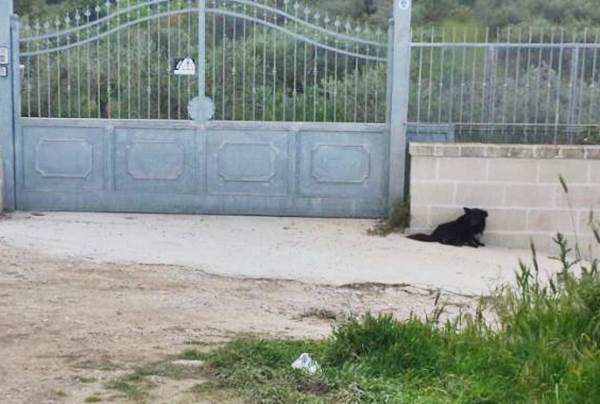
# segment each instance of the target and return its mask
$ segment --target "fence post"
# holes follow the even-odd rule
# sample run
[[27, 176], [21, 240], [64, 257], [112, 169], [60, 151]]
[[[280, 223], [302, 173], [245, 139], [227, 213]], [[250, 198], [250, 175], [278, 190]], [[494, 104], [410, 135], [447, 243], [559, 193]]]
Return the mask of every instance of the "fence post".
[[[486, 91], [484, 99], [484, 104], [482, 107], [485, 114], [485, 122], [495, 123], [495, 107], [496, 99], [497, 73], [498, 55], [496, 47], [487, 47], [486, 52], [486, 59], [485, 63], [486, 67], [484, 74], [484, 91]], [[486, 135], [493, 135], [489, 131]]]
[[394, 24], [392, 53], [387, 61], [392, 64], [391, 88], [387, 90], [391, 92], [388, 122], [389, 128], [389, 181], [388, 202], [392, 203], [399, 200], [403, 200], [405, 196], [405, 188], [407, 184], [407, 129], [410, 76], [411, 20], [411, 0], [394, 0], [393, 18]]
[[579, 88], [578, 84], [579, 76], [578, 71], [579, 67], [580, 51], [580, 47], [574, 47], [571, 52], [570, 76], [569, 87], [570, 87], [569, 102], [567, 134], [567, 141], [569, 144], [573, 144], [575, 140], [577, 128], [578, 106], [578, 100]]
[[15, 88], [18, 84], [18, 80], [19, 66], [18, 49], [14, 50], [15, 42], [13, 31], [16, 20], [13, 15], [13, 0], [0, 0], [0, 60], [0, 95], [0, 159], [3, 163], [4, 173], [4, 187], [3, 192], [5, 209], [15, 209], [14, 158], [14, 147], [15, 113], [19, 110], [15, 108]]

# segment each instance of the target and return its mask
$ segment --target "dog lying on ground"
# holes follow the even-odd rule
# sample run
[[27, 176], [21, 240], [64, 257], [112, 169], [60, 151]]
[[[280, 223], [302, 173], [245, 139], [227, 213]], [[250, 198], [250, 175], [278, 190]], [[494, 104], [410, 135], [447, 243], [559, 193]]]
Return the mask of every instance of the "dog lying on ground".
[[486, 219], [489, 215], [486, 211], [479, 209], [474, 209], [464, 208], [465, 214], [454, 221], [438, 226], [431, 235], [419, 234], [408, 236], [409, 239], [425, 242], [438, 242], [442, 244], [460, 247], [467, 245], [475, 248], [486, 246], [479, 241], [479, 236], [481, 236], [485, 230], [486, 226]]

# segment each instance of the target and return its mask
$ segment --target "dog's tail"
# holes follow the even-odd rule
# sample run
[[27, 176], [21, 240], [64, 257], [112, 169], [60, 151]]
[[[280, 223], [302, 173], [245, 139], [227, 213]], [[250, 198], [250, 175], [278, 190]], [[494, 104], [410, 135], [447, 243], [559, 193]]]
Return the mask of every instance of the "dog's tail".
[[407, 238], [412, 240], [424, 242], [433, 242], [437, 241], [433, 236], [424, 234], [415, 234], [407, 236]]

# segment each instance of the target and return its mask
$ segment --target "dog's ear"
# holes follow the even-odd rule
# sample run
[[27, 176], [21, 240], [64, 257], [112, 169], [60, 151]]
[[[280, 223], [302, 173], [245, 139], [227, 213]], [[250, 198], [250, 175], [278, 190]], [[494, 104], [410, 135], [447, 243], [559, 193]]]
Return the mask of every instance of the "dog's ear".
[[466, 207], [462, 208], [464, 209], [465, 214], [470, 214], [472, 210]]
[[488, 215], [488, 212], [484, 210], [483, 213], [484, 211], [484, 217], [486, 217], [487, 219]]

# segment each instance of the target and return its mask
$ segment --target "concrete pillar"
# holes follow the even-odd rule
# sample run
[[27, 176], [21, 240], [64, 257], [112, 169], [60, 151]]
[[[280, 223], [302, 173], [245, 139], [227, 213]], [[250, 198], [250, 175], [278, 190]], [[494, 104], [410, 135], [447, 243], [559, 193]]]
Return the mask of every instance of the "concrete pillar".
[[0, 160], [3, 164], [4, 179], [2, 192], [4, 209], [15, 209], [16, 205], [15, 200], [14, 151], [14, 139], [16, 123], [16, 114], [18, 110], [15, 105], [18, 98], [16, 95], [18, 87], [19, 63], [18, 56], [17, 21], [13, 13], [13, 0], [0, 0]]
[[394, 0], [393, 21], [393, 27], [391, 54], [387, 63], [391, 63], [391, 77], [387, 80], [391, 87], [387, 90], [391, 92], [388, 119], [390, 140], [389, 147], [389, 188], [388, 201], [392, 203], [398, 200], [403, 200], [405, 196], [407, 165], [407, 128], [410, 73], [411, 25], [412, 0]]

